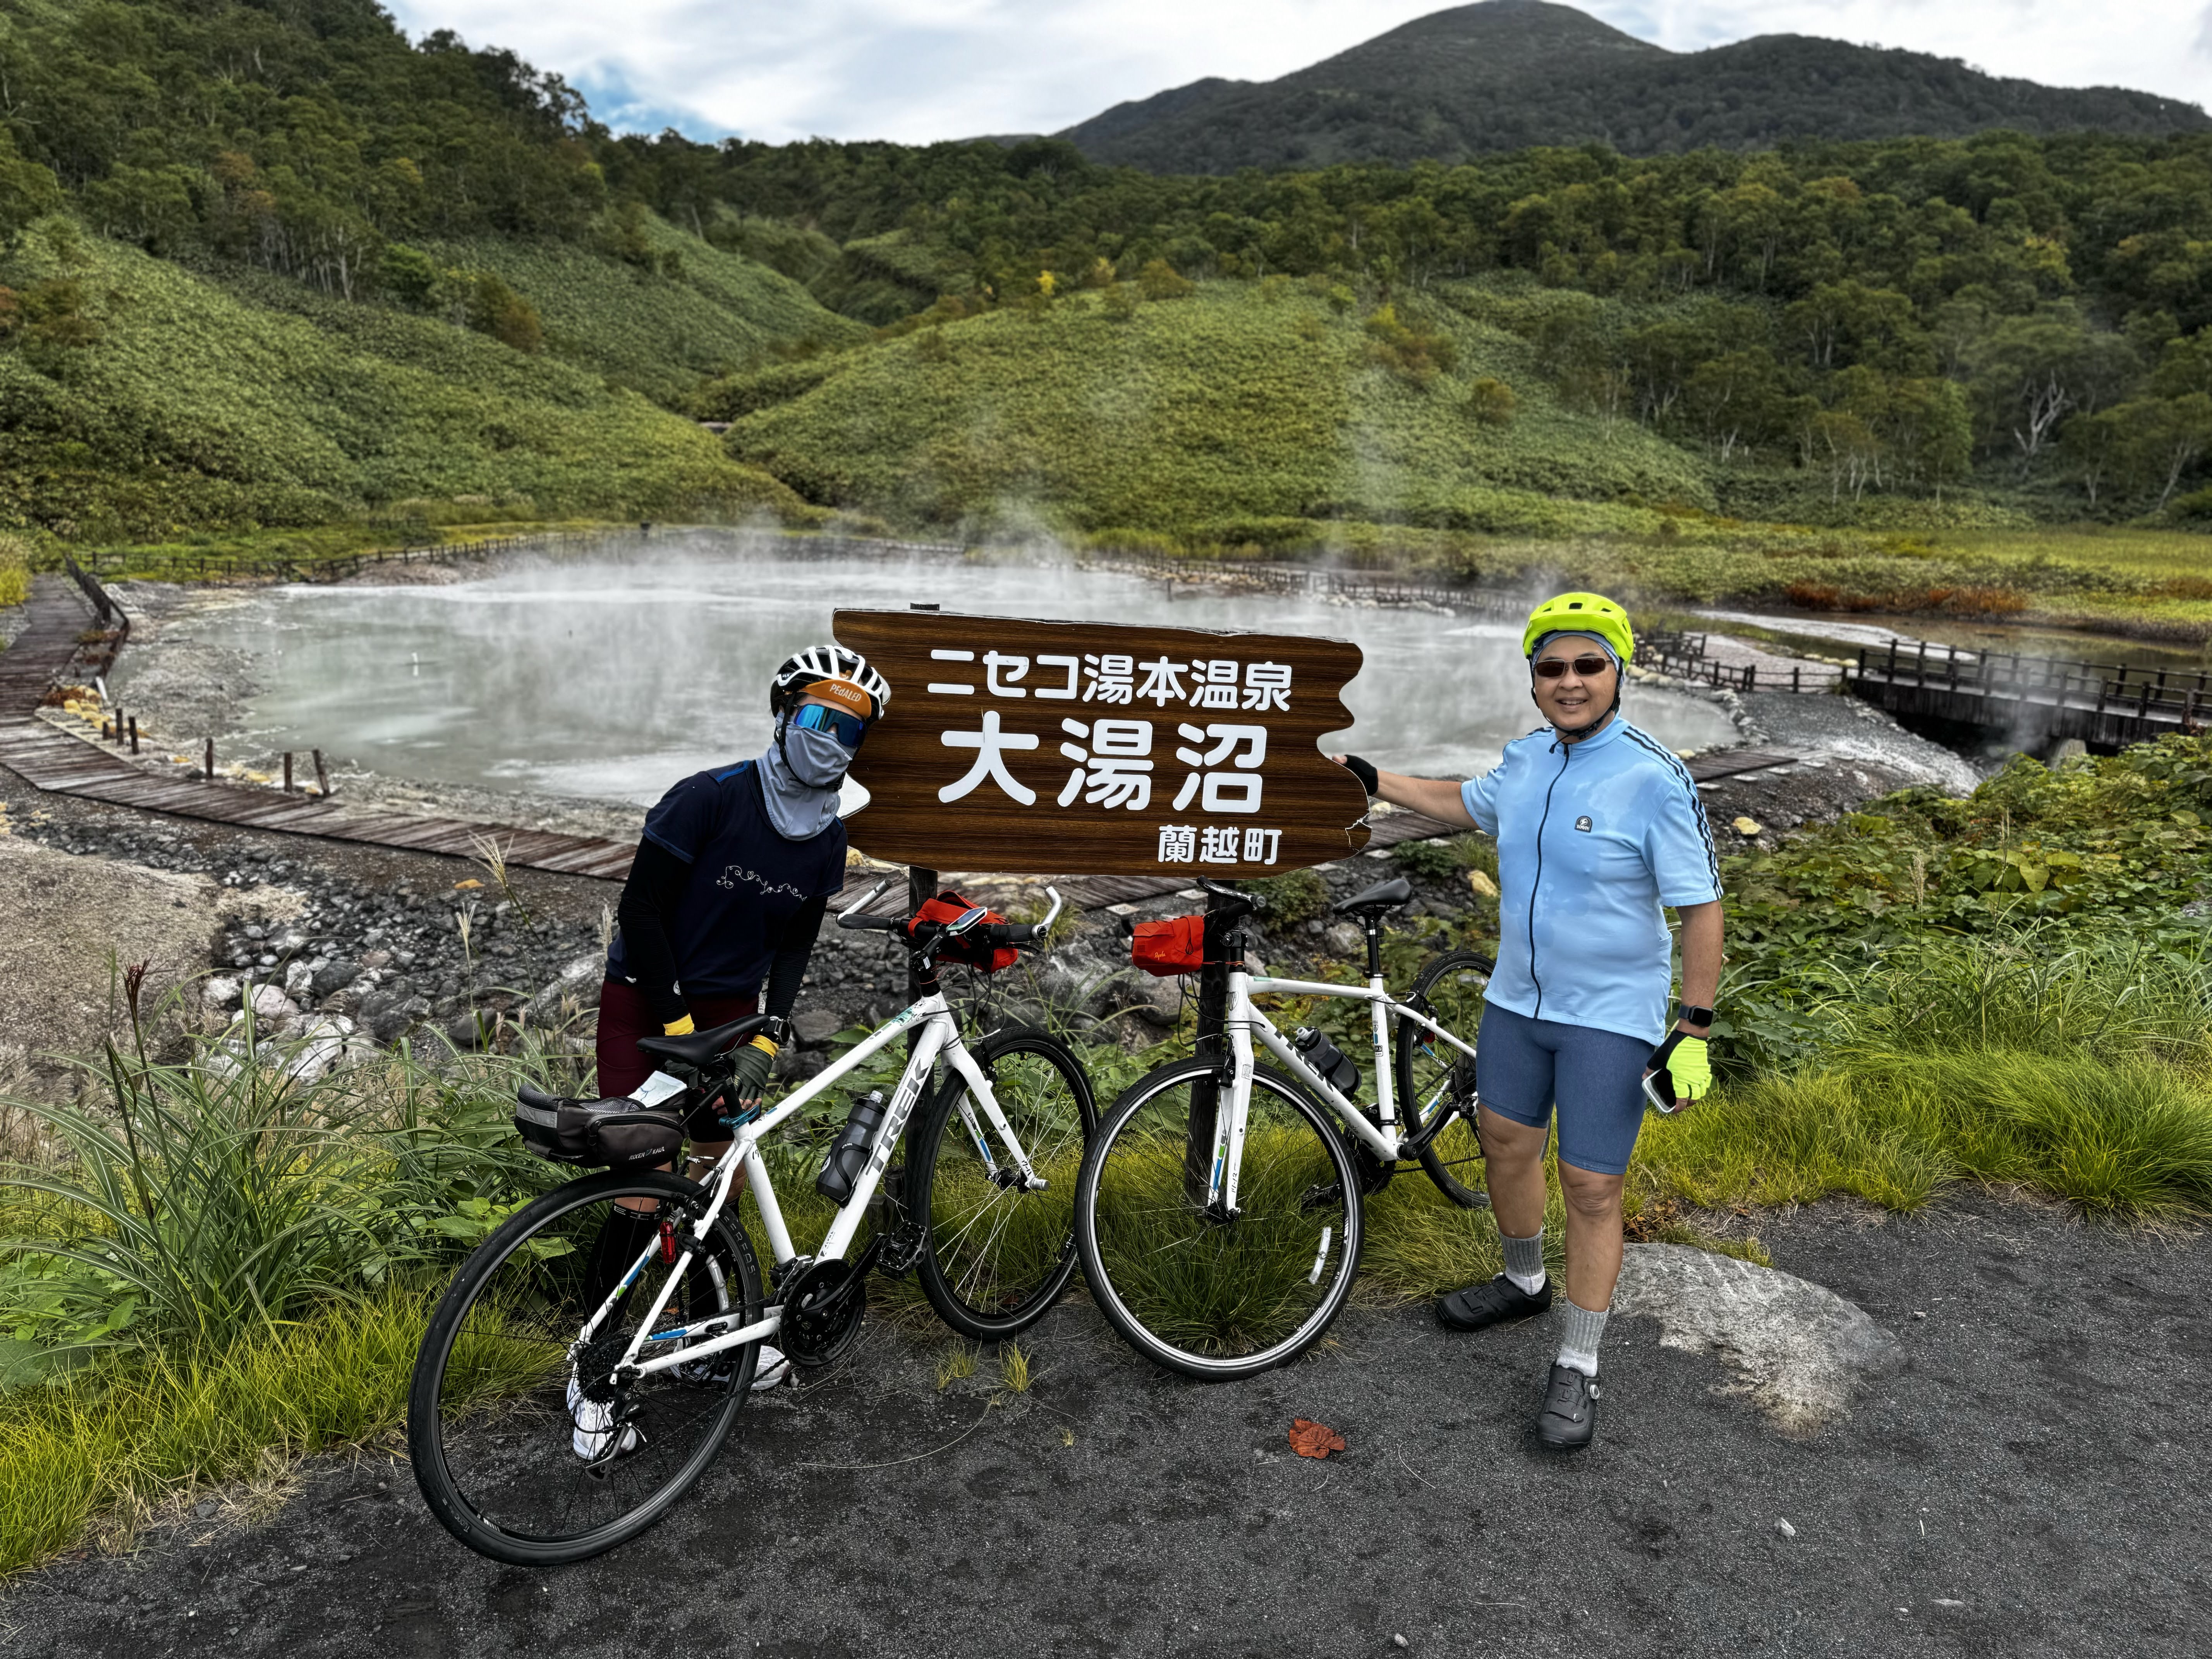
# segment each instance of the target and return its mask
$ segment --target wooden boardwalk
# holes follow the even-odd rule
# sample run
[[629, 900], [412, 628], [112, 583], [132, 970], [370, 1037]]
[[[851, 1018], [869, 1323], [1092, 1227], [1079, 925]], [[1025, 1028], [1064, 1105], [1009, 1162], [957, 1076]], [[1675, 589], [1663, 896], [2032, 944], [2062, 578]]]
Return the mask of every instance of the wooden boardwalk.
[[630, 843], [444, 818], [356, 811], [337, 801], [191, 775], [167, 776], [137, 766], [120, 755], [52, 726], [33, 712], [57, 680], [69, 681], [88, 617], [81, 604], [58, 587], [27, 602], [26, 629], [0, 657], [0, 763], [42, 791], [261, 830], [311, 835], [335, 840], [471, 858], [487, 838], [497, 842], [513, 866], [615, 880], [625, 876], [635, 850]]
[[[70, 683], [89, 617], [82, 602], [59, 584], [44, 580], [26, 607], [26, 627], [11, 647], [0, 653], [0, 763], [42, 791], [249, 829], [472, 859], [486, 841], [496, 842], [511, 866], [611, 881], [625, 878], [635, 850], [633, 843], [461, 820], [354, 810], [341, 803], [252, 785], [148, 771], [107, 748], [58, 729], [34, 713], [55, 683]], [[1188, 890], [1199, 872], [1171, 877], [1067, 877], [1054, 881], [1069, 903], [1085, 909], [1152, 899]], [[1685, 763], [1698, 781], [1789, 763], [1794, 757], [1778, 751], [1720, 750]], [[1370, 850], [1456, 832], [1453, 827], [1414, 813], [1399, 812], [1378, 819], [1372, 827]], [[853, 903], [878, 878], [856, 873], [836, 902]]]
[[1900, 651], [1893, 641], [1886, 650], [1862, 647], [1856, 666], [1844, 674], [1844, 690], [1898, 717], [2017, 733], [2022, 741], [2079, 738], [2090, 749], [2108, 752], [2171, 732], [2196, 734], [2212, 721], [2212, 674], [2199, 671], [2156, 669], [1928, 647]]

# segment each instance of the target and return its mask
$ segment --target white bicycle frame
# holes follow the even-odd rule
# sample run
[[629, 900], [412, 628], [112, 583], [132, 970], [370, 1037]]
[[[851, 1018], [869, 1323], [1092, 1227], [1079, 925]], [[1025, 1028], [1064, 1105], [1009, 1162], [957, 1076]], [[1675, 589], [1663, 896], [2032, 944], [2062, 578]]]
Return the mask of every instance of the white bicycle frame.
[[[613, 1370], [629, 1380], [706, 1358], [724, 1350], [773, 1337], [781, 1328], [782, 1308], [771, 1307], [762, 1319], [731, 1330], [729, 1315], [661, 1330], [654, 1325], [730, 1197], [738, 1170], [744, 1170], [779, 1268], [798, 1261], [761, 1149], [768, 1135], [918, 1023], [914, 1049], [878, 1128], [866, 1166], [811, 1261], [841, 1260], [856, 1234], [895, 1147], [939, 1057], [969, 1085], [958, 1107], [966, 1128], [989, 1171], [1000, 1168], [970, 1101], [981, 1103], [982, 1113], [1027, 1191], [1045, 1188], [996, 1099], [990, 1080], [970, 1054], [941, 988], [902, 1011], [772, 1110], [740, 1127], [708, 1179], [713, 1198], [690, 1229], [661, 1289]], [[648, 1245], [582, 1329], [571, 1350], [572, 1360], [661, 1249], [658, 1237]], [[645, 1345], [678, 1342], [695, 1336], [706, 1337], [649, 1359], [637, 1358]], [[1060, 909], [1060, 895], [1048, 886], [1053, 903], [1039, 930], [1048, 927]], [[866, 906], [882, 890], [882, 884], [841, 915], [841, 919]]]
[[[1391, 998], [1382, 975], [1374, 975], [1364, 987], [1253, 975], [1239, 967], [1231, 971], [1226, 1028], [1233, 1062], [1227, 1112], [1217, 1112], [1206, 1204], [1232, 1216], [1236, 1212], [1243, 1147], [1249, 1118], [1254, 1066], [1254, 1035], [1295, 1078], [1336, 1113], [1348, 1129], [1387, 1164], [1401, 1158], [1393, 1071], [1389, 1054], [1389, 1022], [1393, 1017], [1416, 1024], [1473, 1059], [1476, 1050], [1425, 1014]], [[1370, 1121], [1359, 1107], [1316, 1073], [1250, 1000], [1257, 993], [1365, 1001], [1370, 1005], [1372, 1055], [1381, 1128]]]

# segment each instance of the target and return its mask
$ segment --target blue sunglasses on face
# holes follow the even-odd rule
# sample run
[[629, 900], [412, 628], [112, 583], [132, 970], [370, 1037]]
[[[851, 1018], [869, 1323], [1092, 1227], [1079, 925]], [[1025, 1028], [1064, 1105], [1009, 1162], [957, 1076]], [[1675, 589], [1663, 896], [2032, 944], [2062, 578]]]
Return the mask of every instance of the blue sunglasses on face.
[[856, 715], [821, 704], [809, 704], [798, 708], [790, 718], [789, 728], [799, 730], [817, 730], [828, 732], [848, 750], [857, 750], [866, 733], [867, 723]]

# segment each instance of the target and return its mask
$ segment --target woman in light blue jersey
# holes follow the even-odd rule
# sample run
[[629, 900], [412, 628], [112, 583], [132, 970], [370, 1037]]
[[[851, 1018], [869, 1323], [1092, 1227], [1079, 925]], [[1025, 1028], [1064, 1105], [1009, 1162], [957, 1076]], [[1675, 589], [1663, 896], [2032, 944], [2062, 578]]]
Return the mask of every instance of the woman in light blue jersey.
[[[1619, 714], [1623, 667], [1633, 656], [1633, 636], [1621, 607], [1599, 595], [1570, 592], [1536, 607], [1523, 634], [1533, 697], [1548, 725], [1507, 745], [1497, 768], [1465, 784], [1385, 773], [1356, 757], [1338, 757], [1375, 795], [1446, 822], [1470, 824], [1497, 838], [1501, 917], [1498, 957], [1477, 1041], [1478, 1128], [1506, 1261], [1503, 1274], [1439, 1298], [1438, 1316], [1451, 1328], [1469, 1331], [1543, 1312], [1553, 1298], [1543, 1261], [1544, 1153], [1556, 1108], [1561, 1184], [1567, 1212], [1565, 1330], [1535, 1425], [1540, 1439], [1561, 1449], [1587, 1445], [1595, 1433], [1598, 1347], [1622, 1259], [1622, 1185], [1644, 1115], [1645, 1075], [1663, 1079], [1680, 1107], [1710, 1087], [1706, 1043], [1723, 954], [1723, 921], [1717, 858], [1697, 790], [1679, 759]], [[1668, 907], [1681, 917], [1682, 1001], [1674, 1006]]]

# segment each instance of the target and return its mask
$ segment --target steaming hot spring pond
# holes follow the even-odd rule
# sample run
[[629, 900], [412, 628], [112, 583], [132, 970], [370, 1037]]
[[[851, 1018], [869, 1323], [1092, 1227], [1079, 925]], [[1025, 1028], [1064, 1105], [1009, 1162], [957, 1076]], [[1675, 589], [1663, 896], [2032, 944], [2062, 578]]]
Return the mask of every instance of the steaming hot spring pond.
[[[835, 608], [928, 603], [972, 613], [1324, 635], [1355, 640], [1366, 665], [1344, 694], [1356, 722], [1342, 743], [1395, 770], [1462, 775], [1492, 765], [1501, 744], [1535, 726], [1516, 627], [1413, 611], [1345, 607], [1294, 598], [1184, 589], [1138, 577], [1066, 568], [794, 555], [771, 538], [703, 532], [605, 544], [585, 556], [529, 562], [447, 585], [298, 585], [222, 593], [166, 625], [248, 659], [252, 683], [241, 734], [256, 750], [322, 750], [387, 775], [440, 783], [650, 803], [682, 775], [760, 751], [770, 733], [763, 687], [775, 665], [797, 647], [829, 638]], [[1686, 750], [1734, 741], [1735, 729], [1719, 708], [1691, 696], [1631, 686], [1625, 712], [1671, 747]], [[127, 702], [131, 653], [125, 652], [119, 689]]]

